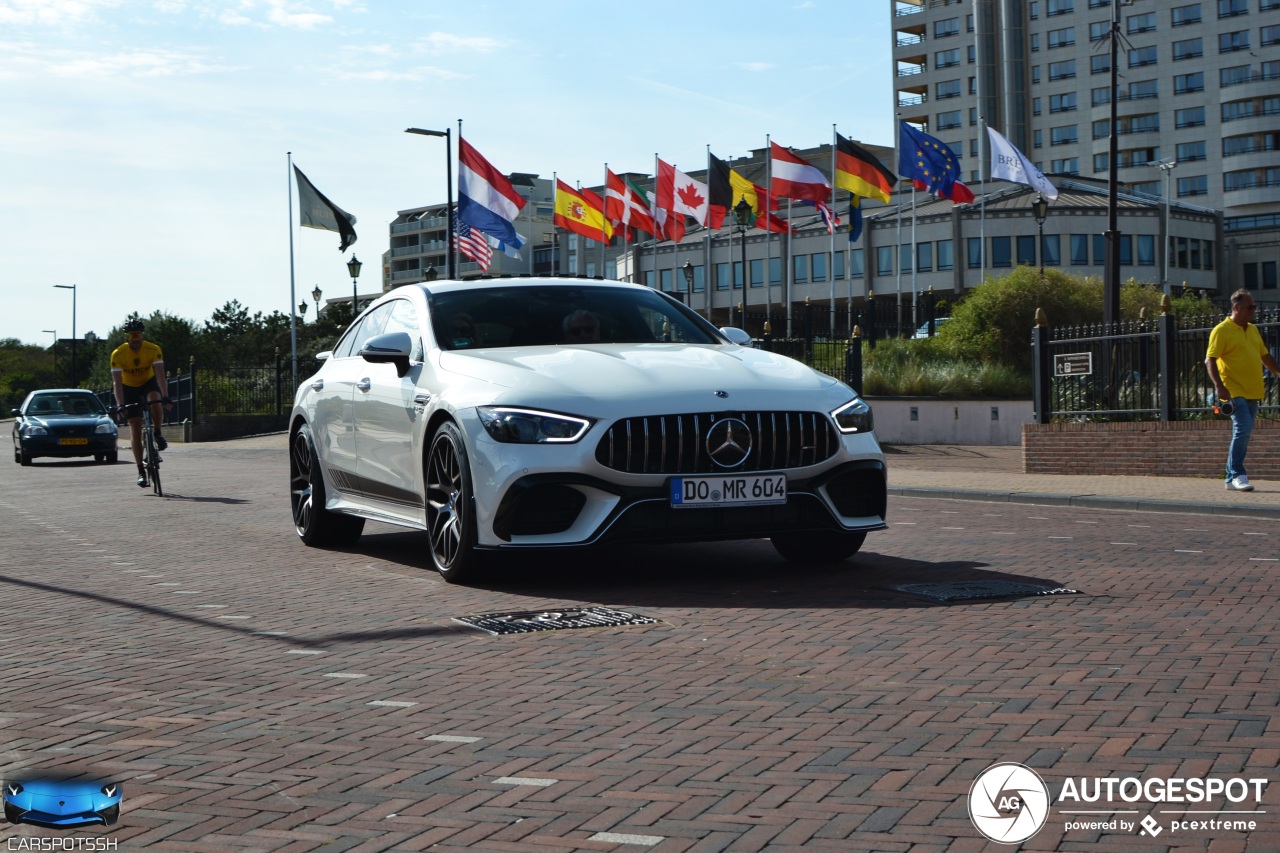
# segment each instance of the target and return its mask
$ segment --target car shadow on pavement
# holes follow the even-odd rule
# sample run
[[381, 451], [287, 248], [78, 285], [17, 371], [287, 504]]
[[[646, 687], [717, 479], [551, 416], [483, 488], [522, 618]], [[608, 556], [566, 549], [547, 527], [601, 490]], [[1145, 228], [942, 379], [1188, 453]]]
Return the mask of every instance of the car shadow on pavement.
[[[952, 606], [891, 589], [900, 585], [994, 581], [1049, 587], [1063, 586], [1056, 580], [988, 568], [989, 564], [970, 561], [931, 562], [884, 555], [867, 548], [845, 562], [801, 567], [781, 559], [765, 539], [737, 542], [557, 549], [492, 555], [480, 577], [466, 584], [473, 588], [518, 595], [594, 604], [624, 603], [628, 606], [846, 609], [851, 608], [911, 608]], [[358, 548], [362, 554], [432, 574], [422, 549], [421, 534], [398, 532], [363, 537]]]

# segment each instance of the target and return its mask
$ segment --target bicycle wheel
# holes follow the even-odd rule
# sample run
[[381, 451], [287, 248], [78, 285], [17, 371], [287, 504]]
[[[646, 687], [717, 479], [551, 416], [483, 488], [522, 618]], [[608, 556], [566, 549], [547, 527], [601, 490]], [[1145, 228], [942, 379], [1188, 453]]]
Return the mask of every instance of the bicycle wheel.
[[158, 496], [163, 496], [159, 468], [159, 457], [154, 438], [154, 433], [149, 423], [145, 425], [143, 437], [144, 441], [144, 463], [154, 494]]

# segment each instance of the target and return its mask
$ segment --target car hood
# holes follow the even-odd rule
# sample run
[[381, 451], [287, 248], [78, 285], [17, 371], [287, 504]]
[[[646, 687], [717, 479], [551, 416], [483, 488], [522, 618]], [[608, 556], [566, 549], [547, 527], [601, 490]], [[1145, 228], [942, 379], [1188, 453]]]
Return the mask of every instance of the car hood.
[[441, 352], [439, 370], [486, 383], [477, 389], [475, 382], [461, 383], [468, 398], [455, 400], [456, 405], [497, 404], [580, 409], [584, 397], [603, 404], [618, 402], [633, 407], [643, 401], [661, 400], [670, 411], [727, 408], [813, 409], [837, 397], [846, 399], [852, 394], [835, 379], [783, 356], [736, 345], [696, 345], [658, 343], [510, 348]]
[[28, 415], [23, 418], [23, 423], [30, 425], [36, 425], [48, 428], [96, 427], [100, 423], [110, 420], [108, 416], [104, 415], [40, 415], [36, 416]]

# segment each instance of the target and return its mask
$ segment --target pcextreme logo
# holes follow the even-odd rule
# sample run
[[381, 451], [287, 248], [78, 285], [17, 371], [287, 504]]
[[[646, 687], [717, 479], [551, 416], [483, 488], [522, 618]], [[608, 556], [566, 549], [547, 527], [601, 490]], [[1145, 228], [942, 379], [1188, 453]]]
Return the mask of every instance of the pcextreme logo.
[[[1269, 780], [1265, 778], [1189, 778], [1084, 777], [1065, 779], [1056, 799], [1065, 834], [1077, 830], [1135, 833], [1153, 838], [1167, 830], [1172, 834], [1201, 833], [1222, 836], [1255, 831], [1266, 811], [1261, 805]], [[989, 840], [1015, 845], [1034, 836], [1048, 822], [1053, 799], [1043, 779], [1031, 768], [1012, 762], [1001, 762], [986, 769], [975, 779], [968, 796], [969, 815], [975, 827]]]
[[971, 819], [977, 829], [990, 840], [1002, 843], [1015, 844], [1032, 837], [1043, 827], [1048, 818], [1050, 799], [1048, 788], [1037, 773], [1024, 765], [1013, 763], [1000, 763], [986, 769], [975, 780], [969, 793], [969, 810]]

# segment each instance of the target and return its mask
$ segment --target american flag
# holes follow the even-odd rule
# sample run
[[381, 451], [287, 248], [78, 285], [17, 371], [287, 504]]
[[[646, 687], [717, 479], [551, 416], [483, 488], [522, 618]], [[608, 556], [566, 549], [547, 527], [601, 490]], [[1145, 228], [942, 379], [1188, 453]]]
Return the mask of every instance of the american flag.
[[487, 271], [491, 265], [492, 257], [492, 249], [485, 238], [484, 233], [459, 220], [455, 210], [454, 217], [454, 245], [463, 255], [479, 264], [483, 272]]

